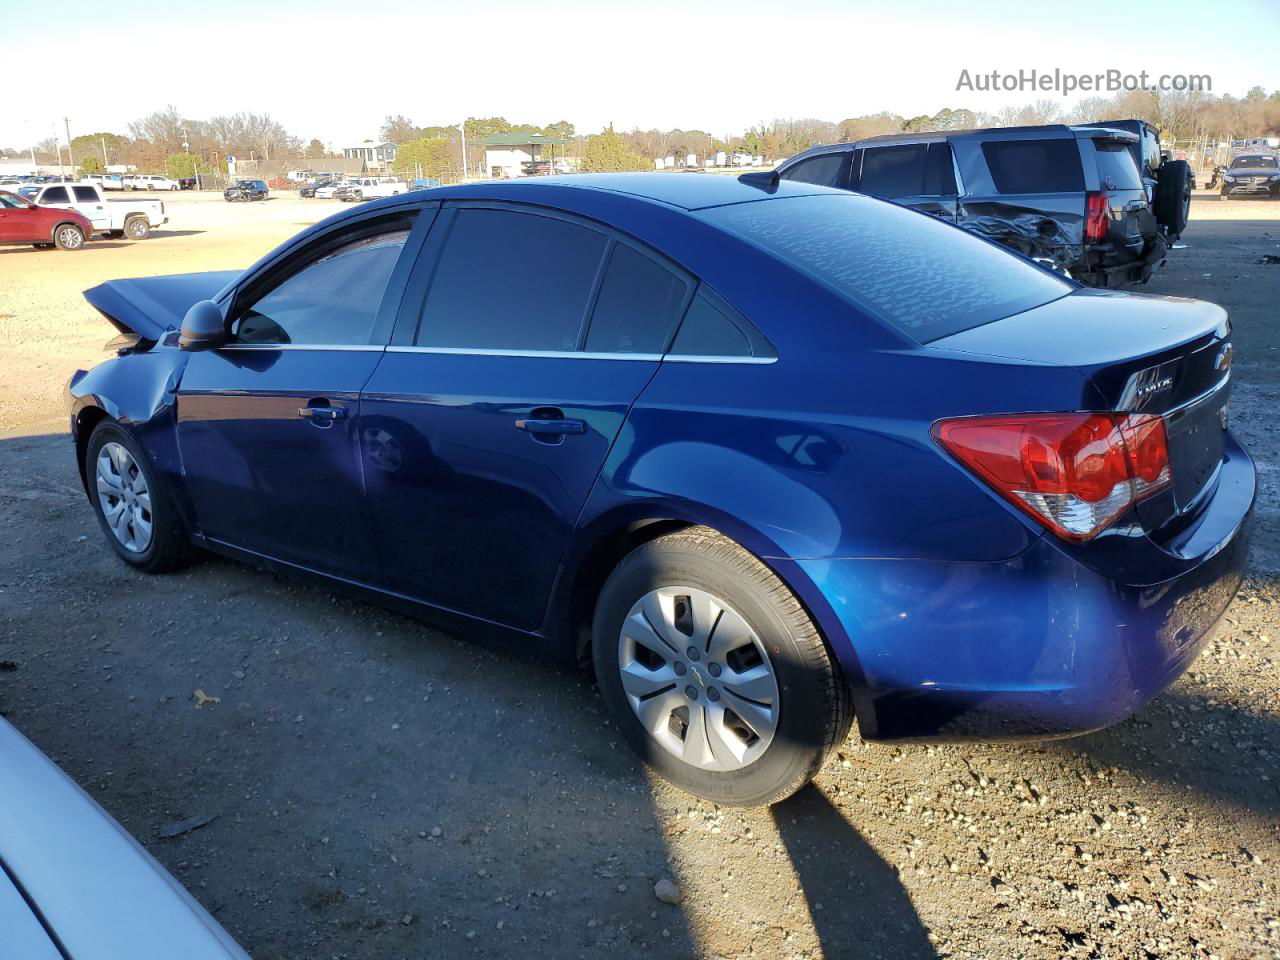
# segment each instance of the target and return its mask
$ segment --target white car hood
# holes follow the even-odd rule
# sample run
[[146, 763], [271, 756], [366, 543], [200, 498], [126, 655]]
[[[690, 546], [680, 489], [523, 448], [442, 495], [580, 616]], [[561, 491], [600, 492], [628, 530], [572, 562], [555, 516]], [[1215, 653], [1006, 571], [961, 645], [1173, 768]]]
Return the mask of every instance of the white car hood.
[[189, 893], [76, 784], [9, 724], [0, 718], [0, 929], [4, 955], [31, 960], [174, 960], [250, 960], [247, 955]]

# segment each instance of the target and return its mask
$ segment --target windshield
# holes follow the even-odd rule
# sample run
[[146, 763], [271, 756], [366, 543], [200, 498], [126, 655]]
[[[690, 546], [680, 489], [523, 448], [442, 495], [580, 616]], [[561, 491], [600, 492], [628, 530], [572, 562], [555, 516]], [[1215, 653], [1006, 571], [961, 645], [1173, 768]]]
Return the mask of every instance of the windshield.
[[838, 292], [859, 307], [923, 343], [1013, 315], [1067, 295], [1074, 287], [1044, 270], [990, 242], [930, 216], [887, 202], [848, 193], [740, 203], [708, 209], [702, 214], [707, 220], [756, 244]]
[[1242, 156], [1234, 159], [1231, 165], [1231, 169], [1246, 168], [1251, 168], [1274, 169], [1278, 168], [1277, 158], [1273, 156]]

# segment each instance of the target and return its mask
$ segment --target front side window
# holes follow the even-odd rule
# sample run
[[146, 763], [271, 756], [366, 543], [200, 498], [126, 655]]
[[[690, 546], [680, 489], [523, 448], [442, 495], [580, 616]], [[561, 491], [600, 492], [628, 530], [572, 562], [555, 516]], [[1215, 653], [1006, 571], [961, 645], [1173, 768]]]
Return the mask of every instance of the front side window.
[[781, 178], [786, 180], [823, 186], [835, 187], [840, 186], [840, 175], [845, 155], [844, 153], [829, 153], [801, 161], [784, 173]]
[[42, 202], [47, 204], [56, 203], [69, 203], [70, 201], [68, 193], [65, 187], [58, 186], [49, 188], [43, 193]]
[[556, 218], [509, 210], [463, 208], [456, 213], [428, 291], [415, 343], [425, 347], [507, 351], [575, 351], [607, 241], [604, 235], [586, 227]]
[[313, 259], [240, 313], [234, 332], [237, 343], [249, 344], [367, 345], [390, 278], [408, 237], [411, 224], [401, 217], [392, 223], [366, 229], [362, 235], [329, 244]]
[[11, 209], [27, 209], [28, 205], [21, 200], [18, 196], [2, 193], [0, 193], [0, 207]]
[[859, 192], [888, 199], [922, 194], [925, 170], [926, 145], [922, 144], [901, 145], [865, 148]]
[[700, 214], [707, 220], [750, 241], [921, 343], [1004, 318], [1069, 294], [1074, 287], [997, 246], [931, 216], [855, 194], [780, 198], [713, 208]]
[[995, 141], [984, 142], [981, 147], [997, 191], [1003, 194], [1024, 194], [1084, 191], [1084, 181], [1079, 149], [1074, 138]]
[[586, 343], [587, 352], [656, 354], [663, 350], [676, 320], [687, 290], [683, 280], [661, 264], [624, 244], [614, 245], [593, 311]]

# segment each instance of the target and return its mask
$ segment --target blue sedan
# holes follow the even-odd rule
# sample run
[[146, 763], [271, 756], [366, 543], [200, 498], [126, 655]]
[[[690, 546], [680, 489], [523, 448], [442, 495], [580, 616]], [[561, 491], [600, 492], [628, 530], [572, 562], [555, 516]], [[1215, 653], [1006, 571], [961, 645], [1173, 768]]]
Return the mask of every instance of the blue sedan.
[[771, 804], [807, 783], [857, 720], [863, 738], [1048, 738], [1097, 729], [1134, 713], [1187, 669], [1240, 585], [1255, 494], [1254, 464], [1226, 426], [1232, 352], [1225, 311], [1200, 301], [1086, 290], [981, 238], [892, 203], [754, 173], [738, 179], [648, 174], [554, 178], [417, 191], [344, 212], [296, 236], [247, 271], [112, 281], [85, 295], [122, 333], [117, 357], [71, 378], [68, 407], [78, 466], [108, 542], [126, 563], [156, 573], [180, 566], [193, 545], [321, 582], [519, 649], [593, 664], [601, 691], [626, 739], [657, 772], [690, 792], [726, 804]]

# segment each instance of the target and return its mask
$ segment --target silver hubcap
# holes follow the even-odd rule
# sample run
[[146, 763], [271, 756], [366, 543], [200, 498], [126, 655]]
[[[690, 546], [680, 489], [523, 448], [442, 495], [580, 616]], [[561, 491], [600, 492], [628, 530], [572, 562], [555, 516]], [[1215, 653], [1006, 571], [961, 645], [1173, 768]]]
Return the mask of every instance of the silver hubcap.
[[95, 471], [97, 491], [103, 515], [114, 536], [127, 550], [140, 553], [145, 551], [151, 542], [153, 533], [152, 503], [145, 476], [127, 448], [117, 442], [107, 442], [97, 456]]
[[134, 220], [128, 226], [128, 231], [131, 237], [138, 238], [144, 234], [145, 228], [141, 222]]
[[64, 227], [60, 233], [60, 241], [63, 246], [69, 248], [74, 248], [79, 246], [82, 240], [80, 233], [72, 227]]
[[675, 586], [651, 590], [632, 607], [620, 631], [618, 657], [621, 680], [627, 699], [645, 729], [663, 748], [686, 763], [709, 771], [733, 771], [751, 764], [768, 749], [777, 728], [779, 713], [777, 682], [764, 645], [743, 617], [722, 601], [697, 587]]

